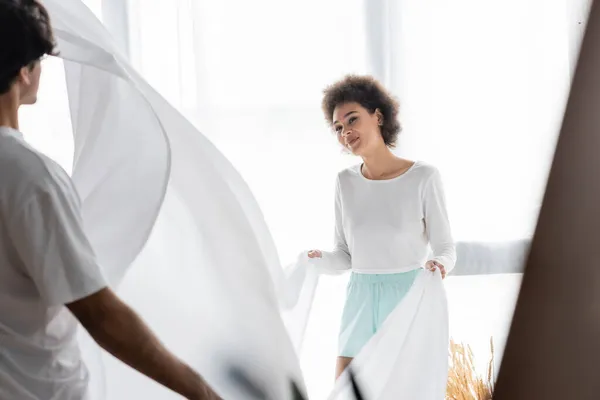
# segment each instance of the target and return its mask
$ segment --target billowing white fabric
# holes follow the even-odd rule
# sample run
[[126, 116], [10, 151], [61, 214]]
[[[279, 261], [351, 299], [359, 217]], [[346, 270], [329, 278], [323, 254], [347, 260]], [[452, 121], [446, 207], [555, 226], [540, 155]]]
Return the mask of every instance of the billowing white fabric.
[[[413, 285], [403, 300], [390, 315], [376, 335], [368, 342], [351, 364], [353, 371], [366, 399], [371, 400], [415, 399], [432, 400], [444, 400], [448, 370], [448, 354], [449, 328], [447, 300], [440, 273], [425, 271], [416, 278]], [[315, 264], [319, 264], [319, 272], [325, 274], [339, 274], [339, 270], [333, 265], [312, 262], [304, 255], [300, 255], [295, 266], [297, 277], [302, 274], [297, 270], [306, 270], [304, 290], [309, 293], [308, 288], [317, 283], [318, 279], [314, 279]], [[337, 382], [329, 400], [351, 400], [355, 398], [346, 373]], [[298, 322], [295, 328], [303, 332], [306, 322], [305, 315], [296, 310], [295, 318]], [[308, 304], [307, 298], [300, 296], [300, 301]], [[308, 312], [305, 307], [303, 311]]]
[[[109, 35], [88, 9], [78, 0], [45, 1], [55, 26], [61, 56], [66, 60], [67, 80], [75, 137], [75, 157], [73, 177], [83, 201], [86, 229], [110, 280], [126, 300], [143, 299], [153, 305], [150, 311], [137, 307], [170, 348], [200, 371], [226, 398], [243, 398], [230, 383], [228, 368], [236, 365], [247, 370], [260, 385], [263, 380], [271, 398], [286, 399], [290, 394], [288, 381], [293, 378], [302, 386], [299, 365], [279, 312], [272, 281], [283, 276], [274, 246], [259, 209], [241, 177], [217, 150], [133, 71], [111, 42]], [[122, 384], [114, 385], [108, 380], [106, 396], [111, 399], [140, 398], [169, 398], [167, 392], [158, 396], [146, 391], [143, 386], [157, 390], [155, 385], [127, 368], [118, 375]], [[148, 275], [165, 286], [165, 294], [143, 281]], [[144, 252], [135, 261], [158, 217], [158, 225]], [[169, 240], [160, 240], [167, 233]], [[132, 285], [129, 278], [138, 280]], [[100, 367], [91, 367], [92, 373]]]
[[[294, 380], [303, 389], [302, 376], [294, 347], [299, 349], [320, 271], [303, 258], [288, 270], [281, 268], [276, 250], [257, 203], [238, 173], [213, 145], [160, 96], [128, 65], [101, 24], [79, 0], [44, 0], [55, 26], [61, 57], [65, 59], [67, 81], [75, 141], [73, 177], [82, 198], [85, 227], [103, 268], [118, 293], [140, 313], [167, 346], [200, 372], [225, 399], [252, 399], [231, 379], [230, 368], [238, 368], [267, 393], [268, 399], [290, 399], [289, 380]], [[423, 274], [383, 328], [356, 359], [356, 372], [370, 399], [417, 398], [423, 400], [442, 400], [446, 374], [448, 330], [445, 296], [440, 276], [431, 273]], [[81, 341], [92, 376], [92, 398], [117, 400], [134, 398], [173, 399], [178, 397], [100, 352], [88, 336], [82, 333]], [[348, 383], [341, 379], [331, 399], [351, 399]]]
[[[380, 330], [367, 344], [353, 362], [356, 366], [357, 379], [367, 399], [391, 400], [396, 399], [444, 399], [448, 372], [448, 344], [449, 336], [447, 303], [440, 272], [432, 273], [428, 271], [417, 277], [412, 287], [401, 303], [390, 315]], [[329, 399], [353, 399], [350, 388], [345, 379], [341, 379]]]

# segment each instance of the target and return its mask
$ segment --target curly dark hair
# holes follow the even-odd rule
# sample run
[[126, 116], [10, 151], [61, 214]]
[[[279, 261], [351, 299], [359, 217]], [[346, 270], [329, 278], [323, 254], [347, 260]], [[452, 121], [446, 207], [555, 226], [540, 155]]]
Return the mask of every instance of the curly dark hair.
[[375, 78], [368, 76], [349, 75], [341, 80], [327, 87], [324, 91], [324, 96], [322, 102], [322, 109], [329, 125], [333, 125], [333, 114], [334, 110], [338, 105], [346, 103], [355, 102], [359, 104], [373, 114], [378, 108], [383, 116], [383, 124], [381, 127], [381, 134], [386, 145], [391, 148], [395, 147], [399, 135], [401, 131], [401, 125], [398, 120], [399, 106], [398, 100], [387, 91]]
[[33, 67], [34, 63], [39, 60], [45, 55], [55, 55], [55, 43], [48, 13], [44, 6], [36, 0], [0, 0], [0, 94], [6, 94], [22, 68], [28, 66]]

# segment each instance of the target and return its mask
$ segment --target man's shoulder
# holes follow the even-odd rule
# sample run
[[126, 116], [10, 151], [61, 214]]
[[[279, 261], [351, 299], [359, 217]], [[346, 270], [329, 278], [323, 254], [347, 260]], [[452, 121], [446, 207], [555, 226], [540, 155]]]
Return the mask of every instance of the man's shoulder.
[[70, 189], [70, 179], [67, 174], [57, 163], [17, 138], [4, 137], [0, 138], [0, 168], [3, 172], [0, 176], [0, 196], [6, 201], [21, 203], [38, 194], [55, 190], [59, 188], [64, 189]]

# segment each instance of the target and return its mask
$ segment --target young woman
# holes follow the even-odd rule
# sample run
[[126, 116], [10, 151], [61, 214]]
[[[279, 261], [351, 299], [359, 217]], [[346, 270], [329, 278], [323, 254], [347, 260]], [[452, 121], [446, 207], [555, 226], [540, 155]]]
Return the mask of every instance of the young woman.
[[[441, 179], [437, 170], [426, 163], [399, 158], [392, 153], [401, 129], [398, 119], [398, 102], [373, 78], [365, 76], [349, 76], [326, 89], [322, 105], [325, 116], [343, 147], [362, 159], [362, 163], [339, 173], [336, 184], [335, 209], [335, 246], [332, 252], [313, 250], [308, 253], [309, 257], [327, 262], [330, 268], [340, 270], [351, 269], [352, 273], [348, 287], [339, 338], [339, 355], [336, 368], [337, 379], [362, 348], [377, 331], [388, 316], [409, 290], [416, 277], [424, 268], [432, 271], [439, 268], [443, 278], [453, 267], [457, 258], [448, 219]], [[428, 260], [430, 246], [434, 256]]]

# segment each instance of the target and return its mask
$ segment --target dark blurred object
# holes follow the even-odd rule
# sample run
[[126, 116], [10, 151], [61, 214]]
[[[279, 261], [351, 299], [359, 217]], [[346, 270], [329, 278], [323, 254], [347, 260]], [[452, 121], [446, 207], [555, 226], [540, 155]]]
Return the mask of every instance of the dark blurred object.
[[253, 399], [260, 400], [269, 400], [266, 392], [260, 385], [253, 381], [243, 369], [238, 367], [232, 367], [229, 372], [229, 376], [233, 383], [240, 388], [240, 391], [253, 397]]
[[500, 370], [494, 395], [496, 400], [530, 400], [534, 399], [555, 400], [596, 400], [600, 398], [600, 381], [597, 368], [600, 352], [600, 109], [600, 3], [593, 2], [554, 159], [536, 231], [526, 265], [521, 289]]
[[[348, 374], [353, 390], [354, 395], [356, 400], [365, 400], [365, 397], [363, 396], [354, 374], [352, 370], [348, 366]], [[295, 382], [292, 382], [293, 400], [306, 400], [301, 393]]]
[[303, 396], [296, 383], [297, 382], [292, 382], [292, 388], [293, 400], [306, 400], [304, 396]]
[[353, 390], [356, 400], [365, 400], [365, 399], [356, 380], [356, 378], [351, 367], [348, 367], [348, 370], [349, 378], [351, 382]]
[[[276, 400], [274, 399], [269, 399], [265, 390], [260, 385], [253, 381], [243, 369], [236, 367], [232, 367], [229, 372], [229, 376], [235, 385], [239, 387], [241, 391], [252, 396], [253, 399], [258, 400]], [[349, 379], [351, 383], [356, 400], [366, 400], [362, 393], [353, 372], [349, 367], [348, 372]], [[296, 382], [291, 381], [292, 396], [293, 400], [307, 400], [302, 393]]]

